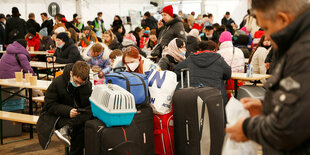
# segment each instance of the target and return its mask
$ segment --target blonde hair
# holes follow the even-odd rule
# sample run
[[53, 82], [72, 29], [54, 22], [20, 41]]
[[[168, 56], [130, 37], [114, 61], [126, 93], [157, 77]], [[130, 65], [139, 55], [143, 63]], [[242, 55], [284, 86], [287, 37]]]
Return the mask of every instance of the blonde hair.
[[108, 30], [103, 33], [106, 34], [110, 36], [111, 40], [107, 42], [104, 40], [104, 43], [109, 44], [107, 45], [111, 44], [116, 37], [112, 31], [110, 30]]

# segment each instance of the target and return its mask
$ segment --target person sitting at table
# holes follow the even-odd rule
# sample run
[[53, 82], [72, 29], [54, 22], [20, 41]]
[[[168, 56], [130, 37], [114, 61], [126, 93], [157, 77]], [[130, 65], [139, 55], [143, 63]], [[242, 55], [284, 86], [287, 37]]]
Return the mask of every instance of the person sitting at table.
[[[37, 33], [34, 27], [32, 27], [27, 31], [30, 31], [26, 34], [25, 38], [28, 44], [28, 49], [31, 50], [32, 50], [31, 48], [33, 48], [33, 52], [34, 51], [39, 51], [40, 43], [41, 42], [39, 37], [39, 33]], [[34, 53], [33, 55], [32, 53], [31, 57], [35, 57]]]
[[[210, 41], [203, 41], [198, 44], [199, 50], [198, 52], [190, 54], [188, 58], [181, 62], [175, 67], [174, 71], [177, 75], [179, 81], [181, 78], [181, 69], [188, 68], [190, 69], [190, 86], [193, 87], [206, 87], [206, 86], [218, 88], [221, 92], [223, 97], [224, 104], [225, 106], [228, 100], [226, 93], [226, 89], [225, 80], [230, 79], [231, 75], [231, 67], [228, 65], [220, 54], [216, 53], [217, 45], [214, 41], [208, 40]], [[187, 86], [187, 80], [184, 80], [184, 85]], [[180, 88], [180, 84], [179, 82], [178, 88]]]
[[[110, 51], [107, 46], [101, 43], [96, 43], [90, 46], [92, 47], [88, 50], [90, 51], [85, 51], [83, 54], [83, 59], [90, 65], [93, 72], [98, 72], [98, 74], [99, 78], [103, 78], [104, 75], [109, 73], [110, 71], [111, 70], [109, 57]], [[105, 46], [107, 47], [104, 47]]]
[[150, 69], [155, 69], [155, 70], [159, 68], [154, 62], [149, 59], [145, 58], [139, 54], [139, 50], [135, 47], [134, 46], [130, 46], [126, 48], [123, 54], [122, 61], [124, 65], [127, 69], [130, 72], [134, 72], [138, 73], [143, 74], [146, 72], [152, 70]]
[[121, 49], [122, 46], [118, 41], [116, 37], [112, 31], [111, 30], [107, 30], [107, 32], [106, 30], [102, 36], [103, 40], [103, 43], [107, 45], [111, 50], [117, 49]]
[[83, 60], [77, 47], [69, 37], [67, 33], [63, 32], [61, 33], [59, 33], [56, 38], [56, 44], [57, 48], [53, 56], [54, 57], [48, 57], [47, 60], [49, 62], [54, 62], [63, 64], [74, 63], [79, 60]]
[[47, 89], [46, 94], [44, 100], [45, 104], [38, 120], [37, 125], [37, 131], [38, 135], [39, 143], [43, 149], [47, 149], [50, 142], [53, 131], [56, 135], [66, 146], [70, 146], [70, 154], [83, 154], [84, 144], [84, 125], [86, 121], [92, 118], [92, 115], [89, 98], [92, 92], [92, 85], [89, 79], [90, 67], [86, 62], [78, 61], [74, 64], [70, 64], [66, 65], [65, 69], [63, 74], [54, 79]]
[[7, 46], [6, 53], [4, 53], [1, 59], [0, 64], [0, 79], [16, 78], [15, 77], [15, 72], [20, 72], [22, 69], [23, 73], [27, 73], [29, 72], [35, 75], [35, 74], [29, 63], [30, 59], [30, 55], [28, 51], [26, 50], [27, 46], [27, 41], [24, 39], [20, 39], [16, 41], [15, 41]]
[[89, 26], [85, 26], [83, 30], [83, 33], [81, 34], [80, 41], [79, 45], [83, 47], [86, 47], [93, 43], [99, 42], [98, 41], [97, 37], [94, 31], [93, 32]]

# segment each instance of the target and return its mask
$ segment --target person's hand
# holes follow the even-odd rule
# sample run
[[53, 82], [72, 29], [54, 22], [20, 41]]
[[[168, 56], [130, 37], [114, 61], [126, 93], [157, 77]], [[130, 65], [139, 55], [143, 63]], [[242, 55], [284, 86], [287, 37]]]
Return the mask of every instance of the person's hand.
[[161, 19], [158, 23], [158, 29], [159, 29], [164, 25]]
[[80, 114], [80, 113], [77, 112], [77, 109], [73, 108], [72, 110], [71, 108], [70, 114], [70, 118], [73, 118]]
[[233, 126], [229, 127], [226, 128], [226, 133], [230, 134], [230, 139], [235, 141], [238, 142], [244, 142], [250, 140], [244, 135], [243, 131], [242, 126], [245, 119], [246, 118], [242, 118], [238, 120]]
[[267, 70], [270, 68], [270, 63], [265, 63], [265, 66]]
[[250, 117], [255, 117], [253, 116], [261, 115], [262, 113], [262, 102], [260, 100], [252, 98], [243, 98], [239, 101], [244, 105], [242, 106], [250, 112]]
[[52, 62], [53, 60], [53, 58], [49, 57], [47, 58], [47, 62]]
[[56, 62], [56, 57], [53, 57], [53, 62]]

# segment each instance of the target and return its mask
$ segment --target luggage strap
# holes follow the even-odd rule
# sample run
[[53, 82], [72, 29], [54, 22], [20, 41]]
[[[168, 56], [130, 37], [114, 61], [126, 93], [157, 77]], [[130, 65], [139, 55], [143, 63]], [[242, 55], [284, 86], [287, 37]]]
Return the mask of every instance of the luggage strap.
[[129, 80], [124, 74], [120, 72], [119, 74], [121, 74], [124, 78], [126, 81], [126, 83], [127, 91], [131, 92], [130, 91], [130, 87]]
[[207, 103], [203, 102], [201, 119], [199, 120], [202, 122], [198, 122], [200, 126], [200, 131], [199, 129], [200, 134], [199, 132], [200, 139], [199, 137], [200, 141], [201, 141], [203, 130], [204, 121], [205, 109], [206, 104]]
[[145, 88], [147, 87], [144, 80], [139, 76], [133, 73], [130, 74], [137, 76], [141, 81], [144, 87], [144, 89], [145, 99], [144, 104], [147, 104], [149, 99], [147, 95], [147, 91], [149, 91]]

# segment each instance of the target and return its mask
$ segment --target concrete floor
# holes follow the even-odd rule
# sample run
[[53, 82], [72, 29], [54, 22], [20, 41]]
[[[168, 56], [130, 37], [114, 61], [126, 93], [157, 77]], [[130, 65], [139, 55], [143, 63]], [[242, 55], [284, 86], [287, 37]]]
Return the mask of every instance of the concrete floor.
[[[47, 150], [43, 150], [39, 144], [37, 136], [37, 133], [34, 133], [34, 138], [30, 140], [26, 140], [18, 142], [6, 144], [4, 145], [0, 145], [0, 149], [1, 155], [17, 155], [15, 154], [22, 155], [64, 155], [65, 153], [65, 146], [58, 139], [55, 135], [55, 133], [52, 137], [52, 140]], [[4, 143], [16, 140], [27, 138], [29, 138], [29, 133], [24, 133], [19, 137], [4, 138]]]

